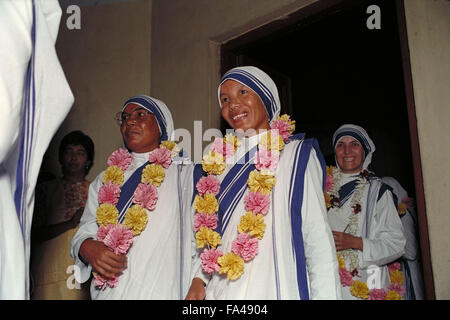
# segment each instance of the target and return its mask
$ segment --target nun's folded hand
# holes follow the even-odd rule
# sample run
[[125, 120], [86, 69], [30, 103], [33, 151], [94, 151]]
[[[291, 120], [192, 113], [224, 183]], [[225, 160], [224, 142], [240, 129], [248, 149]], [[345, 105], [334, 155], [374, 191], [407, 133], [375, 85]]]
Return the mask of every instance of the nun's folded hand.
[[362, 237], [356, 237], [350, 234], [344, 233], [345, 232], [332, 231], [337, 252], [338, 251], [349, 249], [357, 249], [362, 251], [363, 247]]

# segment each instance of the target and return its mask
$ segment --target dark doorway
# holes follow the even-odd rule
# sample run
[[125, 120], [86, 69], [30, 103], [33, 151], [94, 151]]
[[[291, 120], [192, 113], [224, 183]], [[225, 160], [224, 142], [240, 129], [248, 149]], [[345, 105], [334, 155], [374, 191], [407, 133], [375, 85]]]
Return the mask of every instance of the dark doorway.
[[[348, 123], [363, 126], [373, 140], [376, 148], [370, 168], [378, 177], [389, 176], [395, 177], [407, 191], [409, 196], [423, 199], [423, 193], [417, 194], [417, 180], [422, 178], [413, 162], [410, 122], [408, 115], [407, 97], [405, 92], [404, 61], [398, 23], [398, 1], [387, 0], [322, 2], [311, 5], [290, 16], [283, 22], [277, 21], [224, 44], [221, 51], [222, 74], [233, 66], [252, 65], [257, 66], [269, 74], [277, 84], [282, 104], [282, 113], [288, 113], [296, 122], [296, 133], [305, 132], [308, 137], [316, 137], [328, 165], [335, 165], [331, 141], [334, 131], [343, 124]], [[368, 29], [366, 22], [371, 14], [366, 11], [370, 5], [378, 5], [381, 15], [381, 29]], [[428, 234], [424, 217], [421, 230], [425, 228], [421, 242], [426, 258], [426, 270], [430, 270]], [[428, 287], [433, 288], [432, 279], [428, 279]], [[430, 288], [428, 298], [435, 296]], [[222, 130], [227, 129], [227, 124], [223, 121]]]

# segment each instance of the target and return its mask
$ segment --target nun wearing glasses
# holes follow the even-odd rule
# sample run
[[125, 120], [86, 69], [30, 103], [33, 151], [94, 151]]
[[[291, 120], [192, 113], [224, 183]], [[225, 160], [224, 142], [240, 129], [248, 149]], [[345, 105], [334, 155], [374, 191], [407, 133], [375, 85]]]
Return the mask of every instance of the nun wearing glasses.
[[117, 117], [125, 147], [114, 151], [107, 161], [107, 167], [91, 184], [85, 210], [81, 219], [79, 230], [72, 240], [71, 254], [76, 260], [75, 278], [80, 282], [88, 281], [92, 272], [91, 299], [184, 299], [190, 282], [191, 255], [190, 251], [192, 223], [191, 216], [185, 214], [183, 200], [191, 197], [192, 173], [191, 166], [184, 165], [187, 159], [180, 157], [176, 144], [171, 139], [174, 128], [171, 114], [164, 102], [148, 96], [140, 95], [127, 99]]
[[397, 210], [390, 187], [368, 170], [376, 146], [362, 127], [346, 123], [336, 130], [332, 141], [335, 155], [336, 167], [328, 167], [326, 191], [325, 195], [328, 209], [328, 219], [332, 230], [338, 256], [339, 268], [343, 299], [350, 300], [398, 300], [403, 298], [405, 292], [404, 277], [399, 264], [396, 260], [403, 255], [406, 241], [402, 225]]

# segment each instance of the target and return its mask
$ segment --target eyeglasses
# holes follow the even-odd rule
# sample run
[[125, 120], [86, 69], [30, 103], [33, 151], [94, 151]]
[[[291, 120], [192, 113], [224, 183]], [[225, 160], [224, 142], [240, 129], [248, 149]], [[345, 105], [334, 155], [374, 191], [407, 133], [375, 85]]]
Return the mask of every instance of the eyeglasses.
[[135, 110], [131, 113], [124, 112], [119, 112], [115, 115], [115, 119], [118, 124], [121, 125], [125, 122], [129, 121], [130, 120], [134, 120], [138, 122], [141, 122], [146, 121], [151, 113], [149, 111], [140, 108]]

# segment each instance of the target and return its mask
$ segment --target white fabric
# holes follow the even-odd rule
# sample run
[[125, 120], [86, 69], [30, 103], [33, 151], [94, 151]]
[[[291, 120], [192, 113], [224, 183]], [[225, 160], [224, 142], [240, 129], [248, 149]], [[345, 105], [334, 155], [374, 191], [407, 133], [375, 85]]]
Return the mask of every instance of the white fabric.
[[[368, 278], [374, 271], [378, 273], [376, 288], [381, 288], [386, 289], [390, 283], [388, 270], [386, 264], [393, 262], [403, 254], [406, 241], [403, 232], [403, 228], [390, 192], [386, 191], [380, 199], [375, 205], [370, 221], [368, 221], [369, 227], [368, 237], [365, 237], [366, 219], [367, 214], [366, 210], [369, 191], [369, 184], [365, 184], [360, 203], [362, 210], [359, 214], [358, 232], [355, 236], [362, 237], [363, 243], [363, 251], [357, 251], [359, 267], [358, 271], [361, 281], [366, 282]], [[353, 213], [353, 209], [350, 207], [354, 194], [339, 208], [331, 208], [328, 213], [328, 219], [332, 230], [341, 231], [341, 226], [349, 224], [349, 218]], [[349, 286], [342, 287], [342, 295], [345, 300], [351, 300], [358, 299], [350, 293]], [[355, 179], [353, 174], [343, 174], [341, 185]], [[370, 197], [378, 197], [378, 194], [372, 192]], [[350, 260], [346, 260], [346, 265], [348, 270], [350, 264]], [[372, 268], [367, 272], [369, 266], [377, 266]], [[376, 181], [372, 183], [381, 183]]]
[[25, 299], [29, 298], [28, 287], [28, 273], [31, 223], [34, 204], [34, 190], [43, 156], [54, 134], [70, 109], [73, 102], [73, 97], [56, 54], [55, 45], [61, 14], [61, 10], [57, 0], [36, 0], [36, 37], [35, 60], [36, 110], [34, 125], [33, 147], [27, 188], [26, 210], [27, 214], [24, 239], [18, 220], [13, 198], [16, 187], [16, 171], [20, 145], [20, 135], [22, 124], [22, 104], [26, 73], [32, 50], [31, 32], [32, 20], [32, 1], [1, 0], [0, 5], [0, 150], [0, 207], [2, 211], [0, 215], [0, 299]]
[[[184, 207], [189, 209], [192, 196], [192, 166], [184, 165], [181, 174], [181, 190], [178, 189], [178, 165], [172, 164], [165, 172], [165, 179], [158, 189], [159, 198], [155, 210], [148, 212], [148, 223], [144, 231], [134, 239], [132, 246], [127, 254], [128, 266], [119, 278], [119, 285], [115, 288], [106, 288], [103, 292], [94, 287], [93, 280], [91, 286], [91, 299], [184, 299], [191, 282], [191, 257], [192, 217], [189, 210], [185, 210], [182, 229], [180, 227], [179, 190], [183, 194]], [[96, 212], [98, 205], [98, 191], [102, 184], [103, 171], [91, 184], [87, 203], [80, 224], [79, 230], [71, 242], [71, 254], [76, 260], [76, 265], [80, 267], [81, 282], [87, 281], [92, 271], [92, 267], [83, 263], [78, 256], [79, 250], [83, 241], [89, 238], [95, 239], [98, 228], [96, 221]], [[125, 182], [134, 171], [148, 160], [149, 153], [140, 154], [132, 153], [132, 161], [124, 176]], [[183, 261], [180, 261], [180, 228], [183, 235]], [[180, 263], [182, 263], [184, 272], [182, 284], [180, 280]], [[184, 285], [180, 298], [180, 284]]]
[[[401, 218], [401, 221], [404, 229], [406, 240], [405, 253], [403, 257], [408, 265], [411, 273], [411, 279], [416, 300], [423, 300], [424, 296], [423, 279], [420, 264], [420, 255], [417, 236], [417, 217], [414, 208], [409, 208]], [[398, 203], [402, 202], [402, 199], [409, 196], [397, 180], [392, 177], [383, 177], [382, 181], [393, 188], [393, 192], [397, 197]]]
[[[273, 200], [269, 212], [264, 219], [266, 226], [264, 237], [259, 242], [259, 252], [253, 260], [245, 263], [245, 270], [241, 277], [234, 281], [229, 281], [222, 275], [215, 273], [211, 278], [201, 270], [201, 262], [197, 253], [195, 260], [196, 277], [203, 279], [207, 283], [206, 292], [206, 299], [277, 299], [277, 290], [275, 264], [278, 268], [280, 299], [299, 299], [295, 259], [293, 253], [291, 222], [288, 204], [288, 196], [295, 149], [301, 141], [288, 143], [282, 152], [276, 174], [276, 184], [272, 192]], [[322, 188], [322, 169], [313, 149], [308, 162], [304, 180], [304, 194], [302, 210], [302, 228], [306, 258], [310, 299], [340, 299], [341, 295], [340, 290], [336, 254], [331, 232], [326, 219], [326, 212]], [[241, 216], [245, 213], [243, 197], [237, 206], [222, 239], [223, 244], [219, 247], [224, 253], [231, 251], [231, 244], [238, 234], [237, 229]], [[244, 153], [257, 144], [260, 136], [256, 135], [243, 142], [236, 152], [235, 159], [239, 159]], [[224, 172], [218, 177], [221, 182], [233, 165], [228, 164]], [[274, 241], [277, 259], [274, 258]]]

